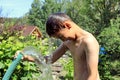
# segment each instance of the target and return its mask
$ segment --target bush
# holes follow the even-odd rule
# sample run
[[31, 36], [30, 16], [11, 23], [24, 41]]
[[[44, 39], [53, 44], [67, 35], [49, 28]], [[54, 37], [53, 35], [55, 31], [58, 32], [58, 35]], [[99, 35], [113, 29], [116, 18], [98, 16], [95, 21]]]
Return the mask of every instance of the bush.
[[[0, 79], [3, 79], [1, 78], [5, 75], [4, 74], [12, 62], [13, 58], [14, 55], [17, 50], [20, 50], [28, 46], [32, 46], [36, 48], [40, 51], [42, 55], [47, 55], [49, 52], [50, 48], [52, 49], [56, 47], [52, 47], [48, 44], [51, 43], [48, 41], [51, 41], [47, 38], [43, 39], [44, 40], [39, 39], [37, 40], [34, 36], [30, 36], [26, 38], [22, 36], [18, 37], [19, 36], [10, 36], [6, 38], [3, 37], [5, 36], [0, 36], [0, 72], [1, 70], [0, 75]], [[24, 61], [23, 63], [21, 60], [20, 64], [18, 64], [15, 70], [10, 79], [13, 80], [33, 80], [33, 74], [36, 75], [40, 75], [37, 69], [35, 64], [31, 62]]]
[[[116, 76], [120, 79], [119, 74], [120, 76], [120, 68], [118, 67], [120, 64], [120, 63], [118, 63], [120, 59], [120, 42], [119, 44], [120, 40], [120, 18], [118, 17], [115, 19], [111, 19], [110, 25], [109, 27], [104, 29], [98, 37], [99, 43], [100, 41], [101, 46], [104, 46], [106, 51], [106, 54], [104, 55], [100, 55], [100, 59], [103, 61], [99, 63], [99, 66], [101, 67], [99, 67], [101, 79], [106, 80], [112, 80], [111, 77]], [[114, 63], [117, 62], [116, 64]]]
[[61, 62], [63, 66], [63, 69], [66, 73], [65, 77], [64, 75], [64, 80], [73, 80], [73, 78], [74, 74], [73, 76], [74, 73], [73, 60], [71, 57], [66, 58], [68, 59], [63, 59]]

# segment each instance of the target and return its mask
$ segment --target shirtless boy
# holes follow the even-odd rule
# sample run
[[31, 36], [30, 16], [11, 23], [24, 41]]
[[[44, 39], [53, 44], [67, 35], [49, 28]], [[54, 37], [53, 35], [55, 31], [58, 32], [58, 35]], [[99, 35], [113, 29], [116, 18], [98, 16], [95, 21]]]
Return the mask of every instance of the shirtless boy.
[[[49, 16], [47, 21], [46, 24], [46, 31], [50, 37], [52, 37], [57, 38], [62, 40], [63, 42], [53, 53], [52, 59], [52, 63], [53, 63], [63, 55], [68, 50], [70, 51], [73, 59], [74, 67], [74, 80], [100, 80], [99, 76], [98, 67], [99, 50], [99, 45], [97, 41], [94, 36], [90, 33], [82, 29], [70, 19], [71, 18], [64, 13], [54, 13]], [[28, 56], [24, 56], [25, 59], [30, 61], [34, 61], [34, 59]]]

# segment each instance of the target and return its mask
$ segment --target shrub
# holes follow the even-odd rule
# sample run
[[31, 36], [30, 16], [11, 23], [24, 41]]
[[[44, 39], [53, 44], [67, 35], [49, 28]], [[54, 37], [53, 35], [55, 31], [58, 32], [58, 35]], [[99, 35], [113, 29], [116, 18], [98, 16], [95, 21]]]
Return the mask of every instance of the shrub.
[[[50, 46], [52, 50], [54, 48], [49, 45], [50, 41], [49, 43], [50, 40], [47, 38], [46, 38], [42, 40], [42, 39], [37, 40], [34, 36], [30, 36], [26, 38], [22, 36], [18, 37], [19, 36], [11, 36], [4, 38], [4, 36], [0, 36], [0, 72], [1, 70], [0, 75], [0, 79], [3, 79], [1, 78], [5, 75], [4, 74], [12, 62], [13, 58], [14, 55], [17, 50], [20, 50], [28, 46], [32, 46], [36, 48], [40, 51], [42, 55], [47, 55], [49, 52]], [[18, 64], [15, 70], [10, 79], [13, 80], [33, 80], [33, 74], [36, 75], [40, 75], [37, 69], [35, 64], [31, 62], [24, 61], [23, 63], [21, 60], [20, 64]]]
[[[119, 62], [118, 64], [120, 57], [120, 42], [119, 44], [120, 40], [120, 20], [119, 16], [115, 19], [111, 19], [110, 25], [109, 27], [104, 29], [98, 37], [98, 39], [101, 45], [105, 47], [106, 54], [104, 55], [100, 55], [100, 59], [103, 61], [99, 63], [99, 67], [100, 66], [99, 68], [101, 77], [103, 80], [111, 80], [110, 76], [111, 77], [112, 77], [116, 75], [117, 76], [119, 76], [120, 72], [120, 68], [118, 67], [120, 64]], [[116, 64], [114, 63], [117, 62]]]

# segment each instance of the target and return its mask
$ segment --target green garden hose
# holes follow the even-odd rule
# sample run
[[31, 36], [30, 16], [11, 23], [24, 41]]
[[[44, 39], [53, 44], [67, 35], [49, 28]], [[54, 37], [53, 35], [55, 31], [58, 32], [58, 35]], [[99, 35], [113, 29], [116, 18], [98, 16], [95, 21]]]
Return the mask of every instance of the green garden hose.
[[2, 79], [3, 80], [9, 80], [10, 77], [15, 69], [17, 65], [20, 61], [23, 55], [20, 53], [19, 54], [16, 59], [14, 59], [9, 67], [6, 72]]

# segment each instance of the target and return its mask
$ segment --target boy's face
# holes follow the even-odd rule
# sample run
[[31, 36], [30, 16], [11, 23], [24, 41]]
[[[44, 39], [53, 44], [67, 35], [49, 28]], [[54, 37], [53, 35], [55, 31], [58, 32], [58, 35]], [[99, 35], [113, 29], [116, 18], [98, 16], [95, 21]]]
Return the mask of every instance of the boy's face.
[[70, 40], [75, 40], [75, 33], [71, 23], [71, 21], [66, 21], [63, 23], [64, 27], [65, 28], [60, 29], [58, 32], [53, 35], [52, 36], [52, 37], [60, 39], [63, 41]]
[[64, 28], [62, 29], [54, 35], [53, 36], [53, 37], [63, 40], [61, 41], [72, 40], [74, 39], [71, 34], [70, 29], [66, 28]]

